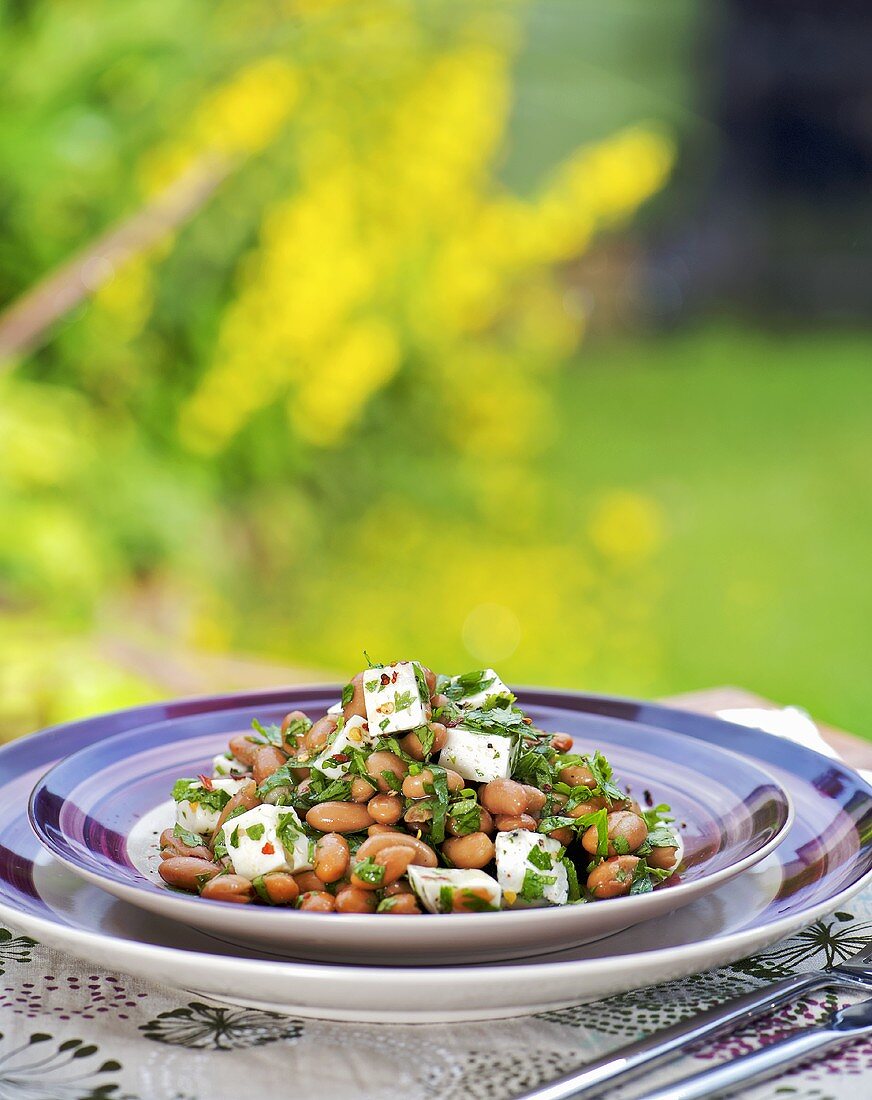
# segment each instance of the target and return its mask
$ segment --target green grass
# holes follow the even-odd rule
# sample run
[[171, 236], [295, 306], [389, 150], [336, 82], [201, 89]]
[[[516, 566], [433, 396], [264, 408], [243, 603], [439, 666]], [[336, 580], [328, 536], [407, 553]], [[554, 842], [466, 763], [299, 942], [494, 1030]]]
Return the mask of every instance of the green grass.
[[[656, 566], [664, 580], [655, 633], [662, 651], [652, 689], [662, 693], [732, 682], [782, 701], [805, 705], [817, 716], [872, 738], [872, 693], [869, 674], [872, 596], [872, 337], [845, 335], [756, 335], [743, 330], [714, 329], [678, 337], [588, 349], [561, 389], [561, 434], [547, 461], [553, 477], [581, 501], [606, 487], [627, 487], [651, 495], [666, 513], [667, 536]], [[606, 686], [635, 689], [631, 667]]]

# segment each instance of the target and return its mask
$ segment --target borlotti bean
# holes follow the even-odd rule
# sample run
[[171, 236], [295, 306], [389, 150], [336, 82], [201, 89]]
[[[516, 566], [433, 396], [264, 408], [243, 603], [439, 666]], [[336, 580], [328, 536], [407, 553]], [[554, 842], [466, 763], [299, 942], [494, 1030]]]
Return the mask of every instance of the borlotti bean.
[[175, 782], [176, 825], [161, 832], [159, 873], [167, 885], [215, 901], [293, 907], [317, 913], [402, 915], [486, 913], [514, 908], [588, 903], [651, 891], [674, 875], [683, 849], [667, 806], [655, 804], [648, 794], [643, 808], [618, 783], [606, 758], [593, 748], [575, 746], [567, 733], [538, 730], [493, 668], [452, 676], [438, 675], [417, 660], [369, 665], [355, 675], [326, 714], [288, 713], [279, 725], [253, 724], [251, 732], [235, 732], [204, 774]]

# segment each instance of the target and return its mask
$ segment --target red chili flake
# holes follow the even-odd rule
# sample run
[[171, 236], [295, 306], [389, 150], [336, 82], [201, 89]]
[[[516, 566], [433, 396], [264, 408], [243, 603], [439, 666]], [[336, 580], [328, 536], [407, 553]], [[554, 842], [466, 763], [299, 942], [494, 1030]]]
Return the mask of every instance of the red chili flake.
[[526, 716], [523, 718], [523, 722], [528, 725], [532, 725], [532, 718]]
[[380, 682], [382, 686], [386, 686], [390, 684], [391, 681], [389, 676], [387, 673], [383, 673], [380, 678]]
[[394, 670], [391, 677], [391, 681], [392, 683], [396, 683], [398, 678], [398, 671]]
[[343, 763], [348, 762], [350, 758], [347, 754], [342, 753], [338, 753], [331, 757], [332, 762], [337, 763]]
[[207, 790], [212, 790], [213, 788], [212, 780], [211, 778], [201, 774], [198, 777], [202, 786]]
[[261, 850], [263, 854], [267, 855], [271, 855], [275, 853], [275, 848], [271, 842], [266, 842], [263, 846]]

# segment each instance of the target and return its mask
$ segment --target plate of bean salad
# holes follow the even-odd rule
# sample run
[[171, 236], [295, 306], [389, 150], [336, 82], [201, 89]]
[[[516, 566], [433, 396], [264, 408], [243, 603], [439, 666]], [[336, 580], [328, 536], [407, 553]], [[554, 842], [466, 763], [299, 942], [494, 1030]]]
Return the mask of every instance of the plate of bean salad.
[[108, 738], [62, 761], [37, 786], [31, 804], [31, 819], [42, 842], [74, 871], [127, 901], [232, 941], [296, 956], [340, 961], [447, 962], [512, 958], [594, 940], [673, 911], [714, 889], [766, 857], [785, 836], [792, 818], [791, 801], [779, 784], [751, 760], [668, 731], [592, 717], [583, 743], [542, 720], [492, 669], [438, 674], [418, 659], [376, 663], [367, 657], [367, 665], [336, 691], [313, 689], [290, 710], [272, 707], [238, 725], [239, 714], [199, 715]]

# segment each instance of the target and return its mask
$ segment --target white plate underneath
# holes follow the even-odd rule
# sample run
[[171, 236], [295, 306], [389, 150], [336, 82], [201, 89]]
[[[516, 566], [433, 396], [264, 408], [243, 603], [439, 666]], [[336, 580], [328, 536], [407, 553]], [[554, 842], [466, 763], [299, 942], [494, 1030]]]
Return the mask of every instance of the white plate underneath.
[[34, 882], [51, 920], [0, 904], [0, 913], [12, 926], [52, 946], [100, 964], [226, 1002], [307, 1017], [359, 1022], [444, 1023], [507, 1017], [550, 1010], [676, 978], [733, 961], [770, 944], [843, 904], [869, 881], [869, 877], [815, 907], [756, 928], [753, 919], [770, 905], [783, 879], [777, 853], [730, 884], [682, 910], [667, 921], [649, 922], [596, 943], [523, 962], [431, 968], [332, 965], [290, 960], [243, 949], [139, 910], [86, 883], [44, 854], [35, 861]]

